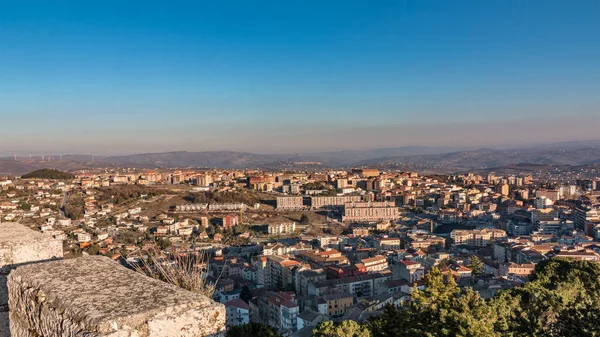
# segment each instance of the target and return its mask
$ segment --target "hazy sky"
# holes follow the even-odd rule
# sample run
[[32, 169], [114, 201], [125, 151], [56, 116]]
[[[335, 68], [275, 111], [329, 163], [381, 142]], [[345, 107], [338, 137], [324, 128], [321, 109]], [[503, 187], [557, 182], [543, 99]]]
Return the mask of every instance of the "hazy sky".
[[600, 138], [600, 1], [596, 0], [408, 1], [294, 1], [33, 1], [0, 2], [0, 153], [77, 153], [114, 154], [175, 150], [241, 150], [263, 152], [308, 151], [417, 145], [454, 145], [483, 146]]

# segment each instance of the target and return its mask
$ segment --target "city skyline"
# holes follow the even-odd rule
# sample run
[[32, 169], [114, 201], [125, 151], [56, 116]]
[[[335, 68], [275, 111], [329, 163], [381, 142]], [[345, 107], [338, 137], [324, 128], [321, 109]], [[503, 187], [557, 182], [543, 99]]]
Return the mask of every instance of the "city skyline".
[[409, 146], [506, 147], [537, 143], [597, 139], [600, 79], [600, 43], [594, 35], [600, 28], [595, 16], [600, 5], [595, 1], [527, 3], [516, 1], [493, 3], [472, 1], [446, 2], [383, 1], [371, 6], [359, 1], [318, 3], [252, 3], [206, 4], [135, 2], [106, 2], [99, 6], [77, 3], [51, 4], [39, 2], [4, 5], [0, 31], [0, 115], [1, 119], [0, 152], [5, 155], [35, 153], [76, 153], [105, 155], [173, 151], [227, 150], [266, 153], [311, 152]]

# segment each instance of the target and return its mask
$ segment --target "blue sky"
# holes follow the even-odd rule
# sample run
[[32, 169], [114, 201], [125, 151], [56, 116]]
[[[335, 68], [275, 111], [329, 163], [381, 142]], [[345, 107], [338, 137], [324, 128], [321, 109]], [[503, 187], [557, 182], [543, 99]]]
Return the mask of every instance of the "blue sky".
[[482, 1], [185, 1], [22, 1], [0, 4], [0, 153], [32, 152], [108, 154], [176, 150], [241, 150], [263, 152], [306, 151], [415, 145], [502, 145], [595, 138], [600, 125], [600, 38], [600, 2], [580, 0]]

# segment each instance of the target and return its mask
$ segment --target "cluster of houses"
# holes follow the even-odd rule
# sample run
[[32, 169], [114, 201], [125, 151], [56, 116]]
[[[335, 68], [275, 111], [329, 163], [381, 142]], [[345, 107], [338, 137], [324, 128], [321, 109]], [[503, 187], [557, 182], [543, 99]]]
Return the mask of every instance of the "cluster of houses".
[[[334, 170], [319, 173], [212, 170], [204, 171], [136, 172], [80, 174], [71, 182], [0, 180], [0, 216], [6, 221], [32, 218], [39, 229], [86, 250], [118, 259], [155, 249], [169, 259], [181, 256], [200, 256], [208, 279], [217, 287], [213, 298], [226, 306], [228, 326], [257, 322], [268, 324], [286, 336], [309, 336], [313, 327], [323, 320], [348, 320], [363, 321], [378, 313], [387, 305], [402, 305], [416, 289], [424, 289], [426, 274], [434, 267], [455, 278], [459, 286], [472, 288], [484, 298], [490, 298], [498, 291], [527, 282], [536, 265], [545, 259], [560, 258], [600, 261], [600, 207], [595, 190], [598, 186], [587, 181], [552, 183], [534, 181], [530, 175], [506, 176], [468, 174], [453, 176], [423, 176], [413, 172], [382, 172], [376, 169], [355, 169], [350, 171]], [[95, 187], [126, 184], [185, 184], [194, 189], [224, 190], [249, 189], [273, 194], [274, 204], [272, 209], [236, 203], [188, 203], [176, 205], [168, 212], [148, 215], [148, 203], [134, 202], [125, 207], [98, 201]], [[263, 237], [253, 240], [254, 232], [239, 230], [243, 212], [325, 212], [332, 223], [345, 229], [341, 234], [311, 234], [293, 221], [267, 224]], [[66, 219], [59, 209], [67, 193], [78, 193], [83, 201], [83, 217], [75, 220]], [[223, 230], [249, 240], [234, 244], [223, 241]], [[124, 239], [126, 233], [135, 233], [137, 239], [130, 242]], [[328, 224], [316, 224], [326, 229]], [[209, 232], [210, 227], [221, 229]]]

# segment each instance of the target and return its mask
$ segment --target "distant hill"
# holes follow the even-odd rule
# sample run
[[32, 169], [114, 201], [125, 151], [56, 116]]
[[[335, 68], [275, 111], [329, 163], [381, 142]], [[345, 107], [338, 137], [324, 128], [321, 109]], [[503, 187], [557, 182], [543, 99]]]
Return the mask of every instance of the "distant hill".
[[452, 171], [498, 167], [523, 163], [545, 165], [583, 165], [597, 163], [600, 161], [600, 147], [586, 148], [568, 148], [552, 147], [550, 148], [539, 148], [517, 149], [500, 150], [496, 149], [481, 149], [470, 151], [463, 151], [434, 155], [426, 155], [378, 158], [357, 162], [356, 165], [373, 166], [396, 164], [401, 164], [418, 165], [426, 167], [437, 167]]
[[293, 157], [293, 155], [261, 154], [257, 154], [241, 152], [223, 151], [189, 152], [181, 151], [179, 152], [151, 153], [120, 156], [115, 156], [102, 158], [101, 162], [125, 166], [130, 165], [144, 167], [210, 167], [231, 168], [260, 167], [273, 162], [287, 160]]
[[6, 157], [0, 159], [0, 174], [19, 174], [43, 168], [52, 168], [65, 171], [71, 171], [88, 168], [109, 167], [155, 168], [215, 167], [229, 169], [252, 168], [293, 169], [339, 167], [374, 166], [429, 172], [440, 172], [447, 173], [465, 170], [473, 170], [514, 165], [521, 163], [544, 165], [583, 165], [600, 163], [600, 141], [579, 141], [572, 142], [530, 145], [526, 147], [507, 149], [488, 148], [472, 149], [449, 147], [431, 147], [411, 146], [350, 151], [335, 151], [315, 153], [263, 154], [230, 151], [176, 152], [151, 153], [104, 157], [85, 155], [63, 155], [60, 160], [45, 161], [36, 159]]
[[[91, 160], [83, 161], [70, 159], [69, 156], [64, 156], [63, 160], [47, 161], [43, 161], [39, 159], [19, 159], [15, 161], [13, 157], [7, 158], [0, 158], [0, 176], [5, 175], [22, 175], [32, 171], [47, 168], [51, 168], [63, 171], [72, 171], [81, 169], [112, 166], [107, 163], [102, 163], [98, 161], [92, 162]], [[86, 156], [83, 158], [91, 158], [90, 156]]]
[[66, 172], [62, 172], [54, 169], [43, 168], [45, 169], [39, 169], [26, 174], [22, 175], [21, 179], [51, 179], [62, 180], [73, 179], [74, 175]]
[[177, 152], [151, 153], [99, 158], [100, 161], [113, 164], [150, 166], [159, 167], [181, 167], [194, 166], [233, 168], [256, 167], [272, 167], [282, 163], [297, 162], [318, 162], [325, 166], [333, 167], [350, 165], [358, 161], [388, 156], [403, 156], [419, 154], [439, 154], [458, 150], [458, 148], [444, 147], [430, 147], [408, 146], [409, 147], [386, 148], [368, 150], [346, 151], [337, 151], [313, 153], [267, 154], [260, 154], [243, 152], [223, 151], [188, 152], [184, 151]]

